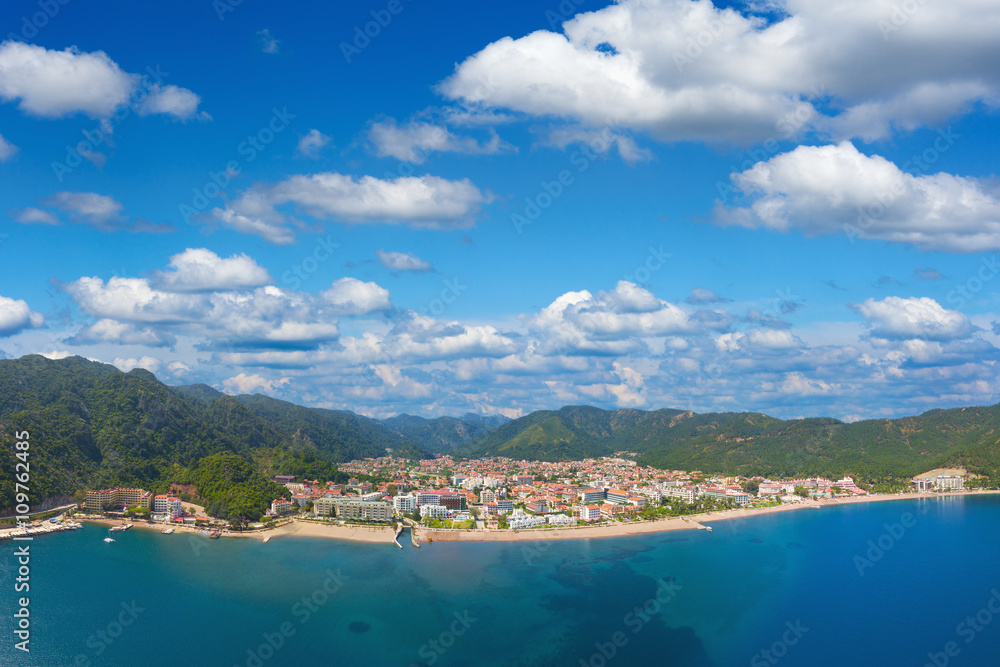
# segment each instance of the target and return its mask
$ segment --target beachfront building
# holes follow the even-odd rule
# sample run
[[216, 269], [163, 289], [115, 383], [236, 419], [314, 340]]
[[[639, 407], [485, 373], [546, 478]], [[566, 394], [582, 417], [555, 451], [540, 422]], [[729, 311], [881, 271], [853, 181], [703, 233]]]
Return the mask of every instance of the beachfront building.
[[917, 491], [921, 492], [935, 490], [962, 490], [964, 487], [964, 481], [962, 477], [957, 475], [934, 475], [936, 476], [923, 475], [913, 479], [912, 483]]
[[355, 497], [344, 498], [340, 497], [324, 496], [315, 500], [313, 507], [314, 515], [320, 517], [332, 517], [345, 520], [357, 520], [383, 522], [391, 521], [393, 514], [393, 504], [387, 501], [368, 501]]
[[431, 504], [442, 505], [454, 511], [464, 511], [468, 509], [466, 496], [460, 493], [443, 491], [420, 491], [417, 495], [417, 506], [422, 506], [426, 504]]
[[584, 489], [579, 492], [579, 498], [582, 503], [589, 503], [596, 502], [605, 500], [605, 492], [603, 488], [587, 488], [589, 489]]
[[613, 488], [609, 488], [606, 493], [606, 499], [608, 503], [622, 504], [627, 501], [629, 494], [628, 492], [620, 489]]
[[334, 510], [334, 503], [341, 498], [337, 497], [329, 496], [324, 496], [314, 500], [313, 509], [314, 516], [323, 517], [332, 516], [331, 512]]
[[398, 495], [393, 498], [393, 508], [397, 514], [412, 514], [416, 509], [416, 498], [411, 494], [407, 494], [405, 495]]
[[182, 516], [182, 506], [179, 498], [163, 494], [154, 496], [152, 510], [153, 514], [163, 516], [169, 519], [173, 519]]
[[547, 513], [549, 509], [545, 501], [541, 500], [534, 500], [526, 502], [526, 509], [535, 514], [542, 514]]
[[934, 488], [938, 490], [963, 490], [963, 477], [956, 475], [939, 475], [934, 478]]
[[283, 515], [291, 512], [292, 508], [292, 503], [284, 498], [279, 498], [272, 501], [271, 506], [271, 515]]
[[111, 510], [120, 510], [136, 506], [145, 509], [151, 509], [152, 503], [152, 493], [138, 488], [115, 488], [99, 490], [87, 490], [86, 510], [90, 512], [101, 512]]
[[780, 495], [784, 492], [783, 485], [779, 482], [765, 481], [760, 483], [758, 490], [758, 496], [776, 496]]
[[739, 506], [745, 505], [751, 503], [751, 498], [749, 494], [741, 490], [727, 489], [726, 496], [727, 494], [727, 499], [733, 502]]
[[447, 518], [451, 512], [448, 507], [443, 505], [429, 504], [420, 505], [420, 514], [422, 518], [433, 518], [437, 519], [442, 518]]
[[563, 526], [577, 525], [577, 519], [576, 519], [565, 514], [553, 514], [546, 517], [547, 521], [550, 525]]
[[601, 506], [595, 505], [583, 505], [578, 508], [579, 520], [587, 522], [600, 520], [601, 516]]
[[386, 501], [370, 501], [350, 499], [342, 499], [335, 505], [337, 518], [382, 522], [388, 522], [392, 520], [393, 505]]
[[855, 489], [856, 485], [852, 477], [846, 476], [832, 483], [832, 486], [836, 486], [846, 491], [851, 491]]
[[695, 487], [691, 486], [671, 486], [663, 488], [664, 497], [669, 498], [676, 498], [681, 500], [686, 503], [690, 504], [694, 503], [697, 493]]
[[740, 488], [734, 486], [722, 487], [712, 486], [706, 488], [704, 492], [705, 497], [731, 502], [737, 505], [741, 506], [750, 502], [750, 496]]
[[531, 528], [545, 525], [547, 523], [545, 517], [526, 514], [523, 510], [517, 509], [508, 518], [508, 528], [515, 529]]
[[655, 486], [650, 486], [646, 487], [639, 488], [639, 493], [651, 500], [653, 504], [658, 505], [660, 504], [663, 497], [663, 493], [661, 489]]
[[603, 517], [611, 518], [611, 519], [620, 517], [624, 515], [626, 511], [626, 507], [624, 505], [614, 504], [605, 504], [600, 506], [600, 512]]

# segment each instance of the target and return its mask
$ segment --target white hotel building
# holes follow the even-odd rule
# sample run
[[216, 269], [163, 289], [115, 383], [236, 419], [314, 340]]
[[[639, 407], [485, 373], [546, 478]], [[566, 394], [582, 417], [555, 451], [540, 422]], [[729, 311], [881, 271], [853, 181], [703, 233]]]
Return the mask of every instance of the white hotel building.
[[164, 495], [156, 495], [153, 500], [152, 513], [155, 514], [166, 515], [171, 519], [178, 517], [182, 515], [182, 506], [180, 498]]
[[394, 509], [397, 514], [412, 514], [416, 509], [416, 498], [411, 494], [406, 494], [393, 497], [393, 505]]

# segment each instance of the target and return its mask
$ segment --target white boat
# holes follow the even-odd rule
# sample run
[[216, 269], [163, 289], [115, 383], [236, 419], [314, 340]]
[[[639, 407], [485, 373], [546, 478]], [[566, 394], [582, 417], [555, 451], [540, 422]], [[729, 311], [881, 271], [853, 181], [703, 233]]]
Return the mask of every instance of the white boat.
[[106, 537], [102, 540], [106, 543], [113, 543], [116, 541], [112, 538], [110, 537]]
[[171, 534], [175, 531], [175, 527], [167, 527], [162, 530], [161, 533], [167, 535]]

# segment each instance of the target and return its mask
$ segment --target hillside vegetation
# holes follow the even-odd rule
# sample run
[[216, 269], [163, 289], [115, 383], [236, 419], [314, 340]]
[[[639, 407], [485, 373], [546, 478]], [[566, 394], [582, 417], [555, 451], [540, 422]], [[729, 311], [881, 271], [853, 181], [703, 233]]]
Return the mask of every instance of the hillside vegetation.
[[76, 357], [56, 361], [33, 354], [16, 360], [0, 360], [0, 437], [7, 443], [0, 471], [0, 505], [9, 513], [14, 504], [14, 433], [30, 432], [30, 496], [33, 507], [71, 497], [81, 489], [135, 485], [163, 493], [173, 484], [191, 485], [218, 515], [256, 518], [280, 489], [268, 480], [275, 474], [344, 482], [348, 478], [337, 467], [347, 460], [388, 455], [427, 459], [434, 453], [556, 461], [605, 456], [621, 451], [634, 452], [638, 462], [660, 468], [775, 477], [848, 474], [868, 483], [903, 479], [935, 467], [963, 467], [976, 474], [1000, 480], [1000, 405], [929, 411], [917, 416], [846, 423], [828, 417], [784, 421], [759, 413], [695, 413], [678, 410], [605, 410], [585, 405], [538, 411], [516, 420], [472, 415], [426, 419], [405, 414], [382, 421], [343, 411], [307, 408], [261, 395], [228, 396], [203, 384], [169, 388], [144, 369], [123, 373], [114, 367]]

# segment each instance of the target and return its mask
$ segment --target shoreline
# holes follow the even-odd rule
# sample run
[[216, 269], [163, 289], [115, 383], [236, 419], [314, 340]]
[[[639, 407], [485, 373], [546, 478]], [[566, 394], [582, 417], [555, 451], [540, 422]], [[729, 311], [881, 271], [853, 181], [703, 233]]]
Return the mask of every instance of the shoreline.
[[[576, 527], [523, 529], [519, 531], [503, 530], [432, 529], [416, 528], [416, 535], [422, 543], [437, 542], [494, 542], [537, 541], [571, 539], [600, 539], [685, 530], [704, 530], [711, 523], [806, 509], [865, 503], [1000, 494], [1000, 490], [966, 490], [944, 494], [933, 493], [872, 494], [845, 498], [810, 500], [757, 509], [738, 508], [641, 522], [594, 525], [581, 524]], [[223, 531], [221, 537], [252, 539], [264, 542], [280, 537], [334, 539], [370, 543], [395, 544], [396, 534], [390, 523], [383, 526], [322, 524], [306, 520], [293, 519], [275, 528], [243, 532]], [[111, 527], [121, 525], [121, 521], [104, 518], [75, 517], [78, 521]], [[133, 526], [140, 529], [161, 531], [166, 525], [135, 522]], [[175, 533], [190, 533], [208, 537], [193, 526], [175, 526]]]
[[[383, 526], [351, 525], [330, 525], [294, 519], [275, 528], [242, 532], [221, 531], [221, 538], [255, 539], [262, 542], [285, 536], [312, 538], [339, 539], [358, 542], [379, 543], [394, 543], [395, 534], [390, 524]], [[75, 517], [82, 523], [88, 523], [110, 527], [123, 525], [118, 519]], [[131, 522], [134, 528], [161, 532], [168, 524], [139, 522]], [[183, 525], [175, 525], [175, 534], [187, 533], [207, 537], [200, 529]]]
[[542, 528], [522, 530], [518, 532], [507, 530], [482, 531], [427, 529], [418, 529], [418, 535], [422, 542], [438, 542], [538, 541], [565, 539], [598, 539], [684, 530], [704, 530], [710, 523], [806, 509], [874, 502], [998, 494], [1000, 490], [970, 490], [943, 494], [933, 493], [876, 494], [846, 498], [811, 500], [758, 509], [732, 509], [628, 524], [624, 523], [551, 529]]

